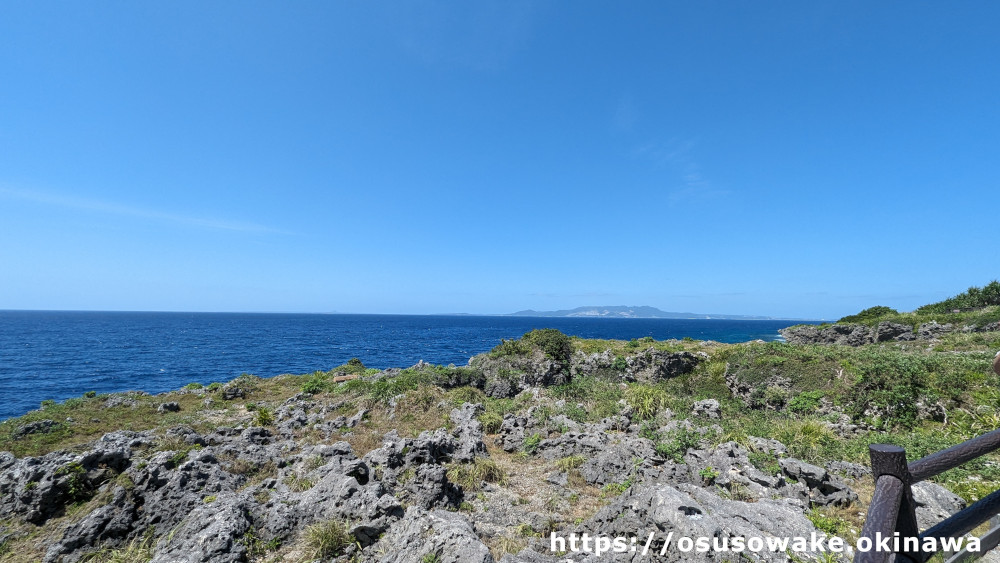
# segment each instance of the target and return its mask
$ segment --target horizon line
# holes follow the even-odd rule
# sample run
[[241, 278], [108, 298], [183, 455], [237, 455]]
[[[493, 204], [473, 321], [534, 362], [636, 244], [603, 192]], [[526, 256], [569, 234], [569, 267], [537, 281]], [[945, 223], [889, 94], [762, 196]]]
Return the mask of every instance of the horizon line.
[[[463, 316], [486, 317], [538, 318], [593, 319], [648, 320], [732, 320], [755, 321], [806, 321], [829, 322], [829, 319], [798, 317], [773, 317], [761, 315], [752, 315], [709, 313], [684, 313], [697, 318], [677, 317], [631, 317], [609, 316], [571, 316], [529, 315], [513, 313], [467, 313], [463, 312], [441, 313], [380, 313], [325, 311], [321, 312], [309, 311], [263, 311], [243, 310], [239, 311], [171, 310], [113, 309], [30, 309], [0, 308], [0, 313], [11, 312], [82, 313], [152, 313], [175, 314], [246, 314], [265, 315], [269, 314], [280, 315], [345, 315], [368, 316]], [[725, 319], [719, 317], [743, 317]]]

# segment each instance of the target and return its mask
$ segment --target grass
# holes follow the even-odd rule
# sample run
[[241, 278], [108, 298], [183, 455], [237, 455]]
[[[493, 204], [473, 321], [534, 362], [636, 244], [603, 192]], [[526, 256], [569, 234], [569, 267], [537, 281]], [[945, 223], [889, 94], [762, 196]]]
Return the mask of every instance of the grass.
[[[61, 403], [49, 402], [43, 407], [19, 417], [0, 422], [0, 451], [9, 451], [16, 456], [39, 456], [57, 450], [77, 450], [107, 433], [122, 430], [141, 431], [167, 428], [187, 424], [197, 430], [205, 427], [205, 418], [216, 413], [223, 413], [232, 406], [224, 401], [217, 401], [220, 407], [203, 405], [204, 395], [188, 392], [171, 392], [153, 396], [133, 396], [134, 406], [104, 407], [105, 403], [112, 395], [83, 396], [69, 399]], [[254, 388], [246, 400], [265, 399], [273, 403], [279, 403], [299, 392], [294, 384], [301, 376], [286, 376], [265, 379], [246, 377], [236, 378], [243, 383], [253, 382]], [[13, 437], [18, 426], [41, 420], [53, 420], [59, 422], [51, 432], [30, 434], [18, 439]], [[179, 412], [157, 413], [157, 406], [164, 402], [177, 402], [181, 407]]]
[[482, 487], [482, 482], [495, 483], [505, 487], [508, 482], [508, 475], [494, 460], [487, 458], [477, 458], [473, 463], [465, 464], [453, 464], [448, 468], [447, 477], [449, 481], [462, 487], [465, 491], [472, 492], [479, 491]]
[[103, 548], [84, 557], [82, 561], [88, 562], [113, 563], [147, 563], [153, 558], [153, 549], [155, 542], [152, 532], [154, 530], [150, 529], [140, 538], [136, 538], [119, 548]]
[[347, 547], [356, 541], [349, 531], [349, 526], [346, 521], [338, 520], [332, 520], [311, 525], [307, 527], [303, 535], [303, 542], [308, 559], [329, 559], [341, 555]]

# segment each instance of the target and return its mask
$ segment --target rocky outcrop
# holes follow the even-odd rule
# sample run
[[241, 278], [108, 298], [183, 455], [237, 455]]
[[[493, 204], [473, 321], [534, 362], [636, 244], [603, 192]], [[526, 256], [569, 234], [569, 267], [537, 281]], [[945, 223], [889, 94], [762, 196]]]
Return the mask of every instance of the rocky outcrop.
[[586, 354], [582, 352], [576, 352], [571, 358], [570, 371], [572, 375], [587, 375], [619, 378], [625, 381], [655, 381], [672, 378], [692, 371], [703, 358], [689, 352], [667, 352], [650, 348], [621, 356], [617, 356], [607, 350], [599, 353]]
[[526, 389], [562, 384], [577, 376], [591, 376], [608, 377], [630, 382], [638, 381], [653, 382], [674, 377], [691, 372], [704, 357], [684, 351], [670, 352], [649, 348], [615, 356], [611, 351], [589, 354], [579, 351], [570, 356], [568, 362], [552, 359], [537, 349], [529, 355], [494, 356], [490, 354], [481, 354], [470, 359], [470, 367], [483, 375], [481, 387], [490, 397], [503, 398], [512, 397]]
[[[676, 543], [664, 547], [664, 539], [672, 532], [675, 539], [681, 537], [718, 539], [727, 541], [736, 536], [761, 538], [799, 536], [808, 538], [816, 530], [805, 515], [806, 507], [802, 502], [791, 499], [765, 499], [752, 503], [723, 499], [707, 490], [691, 484], [671, 485], [663, 484], [634, 487], [579, 526], [576, 532], [594, 535], [631, 537], [639, 533], [654, 532], [654, 542], [651, 549], [656, 561], [716, 561], [716, 554], [681, 550]], [[650, 555], [643, 556], [641, 550], [618, 553], [609, 553], [581, 560], [588, 561], [636, 562], [649, 560]], [[782, 551], [773, 552], [766, 550], [752, 555], [756, 561], [787, 561], [789, 557]]]
[[951, 324], [940, 324], [933, 321], [921, 324], [915, 328], [905, 324], [883, 321], [874, 326], [859, 324], [836, 324], [820, 327], [812, 325], [799, 325], [779, 330], [779, 332], [789, 344], [832, 344], [858, 347], [868, 344], [895, 341], [932, 340], [958, 330], [965, 332], [987, 332], [1000, 330], [1000, 321], [983, 325], [969, 325], [958, 328]]
[[809, 494], [808, 500], [812, 506], [849, 506], [858, 500], [858, 495], [847, 486], [843, 481], [831, 474], [826, 469], [792, 458], [779, 459], [779, 465], [786, 476], [807, 487]]
[[428, 511], [418, 507], [411, 507], [406, 512], [403, 518], [384, 535], [372, 549], [367, 550], [362, 561], [374, 563], [413, 563], [427, 561], [433, 561], [443, 563], [493, 563], [494, 560], [489, 550], [478, 537], [472, 524], [465, 516], [452, 512], [441, 510]]
[[484, 390], [488, 396], [499, 398], [512, 397], [523, 390], [535, 387], [544, 387], [563, 384], [570, 380], [570, 371], [567, 363], [549, 358], [540, 350], [535, 349], [530, 355], [511, 355], [495, 357], [490, 354], [480, 354], [470, 359], [470, 367], [482, 373], [485, 378]]

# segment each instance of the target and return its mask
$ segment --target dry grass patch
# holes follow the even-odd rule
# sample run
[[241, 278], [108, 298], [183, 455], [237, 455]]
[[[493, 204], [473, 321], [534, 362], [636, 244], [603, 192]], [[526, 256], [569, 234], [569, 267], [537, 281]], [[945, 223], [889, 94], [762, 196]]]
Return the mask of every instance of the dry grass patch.
[[476, 458], [473, 463], [465, 464], [452, 464], [447, 471], [447, 477], [449, 481], [460, 486], [467, 492], [474, 492], [480, 490], [483, 482], [493, 483], [503, 486], [507, 486], [509, 482], [507, 472], [491, 459], [485, 458]]
[[505, 554], [515, 554], [524, 549], [527, 545], [527, 541], [521, 537], [513, 537], [506, 535], [500, 535], [485, 539], [484, 542], [494, 559], [498, 562]]
[[150, 529], [143, 537], [134, 539], [123, 546], [118, 548], [103, 548], [84, 557], [81, 561], [87, 562], [114, 563], [147, 563], [153, 558], [153, 549], [155, 545], [155, 541]]
[[[380, 403], [370, 404], [370, 409], [363, 421], [347, 433], [344, 437], [351, 445], [356, 455], [360, 457], [382, 445], [384, 434], [393, 429], [402, 437], [414, 438], [427, 429], [431, 431], [450, 425], [450, 406], [443, 390], [433, 385], [424, 385], [417, 389], [409, 391], [397, 401], [394, 409]], [[356, 396], [355, 401], [361, 404], [365, 403], [365, 396]]]
[[300, 550], [303, 555], [302, 561], [325, 560], [336, 557], [344, 553], [347, 547], [356, 542], [355, 538], [350, 534], [348, 522], [340, 520], [332, 520], [311, 525], [305, 529], [299, 541]]

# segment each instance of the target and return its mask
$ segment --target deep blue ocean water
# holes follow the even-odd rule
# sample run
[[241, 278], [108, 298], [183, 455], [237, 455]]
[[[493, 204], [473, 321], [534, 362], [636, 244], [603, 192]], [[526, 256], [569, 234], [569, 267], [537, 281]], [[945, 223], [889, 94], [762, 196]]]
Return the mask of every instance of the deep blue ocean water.
[[466, 365], [471, 356], [489, 350], [503, 339], [515, 338], [534, 328], [556, 328], [569, 335], [593, 338], [629, 339], [650, 336], [658, 340], [687, 337], [725, 342], [779, 339], [778, 329], [798, 323], [790, 321], [761, 321], [450, 316], [195, 313], [0, 311], [0, 420], [35, 410], [43, 399], [63, 400], [93, 390], [102, 393], [139, 390], [155, 393], [176, 389], [190, 382], [225, 382], [246, 372], [265, 377], [288, 373], [304, 373], [332, 368], [358, 356], [368, 368], [406, 367], [422, 361], [438, 364]]

